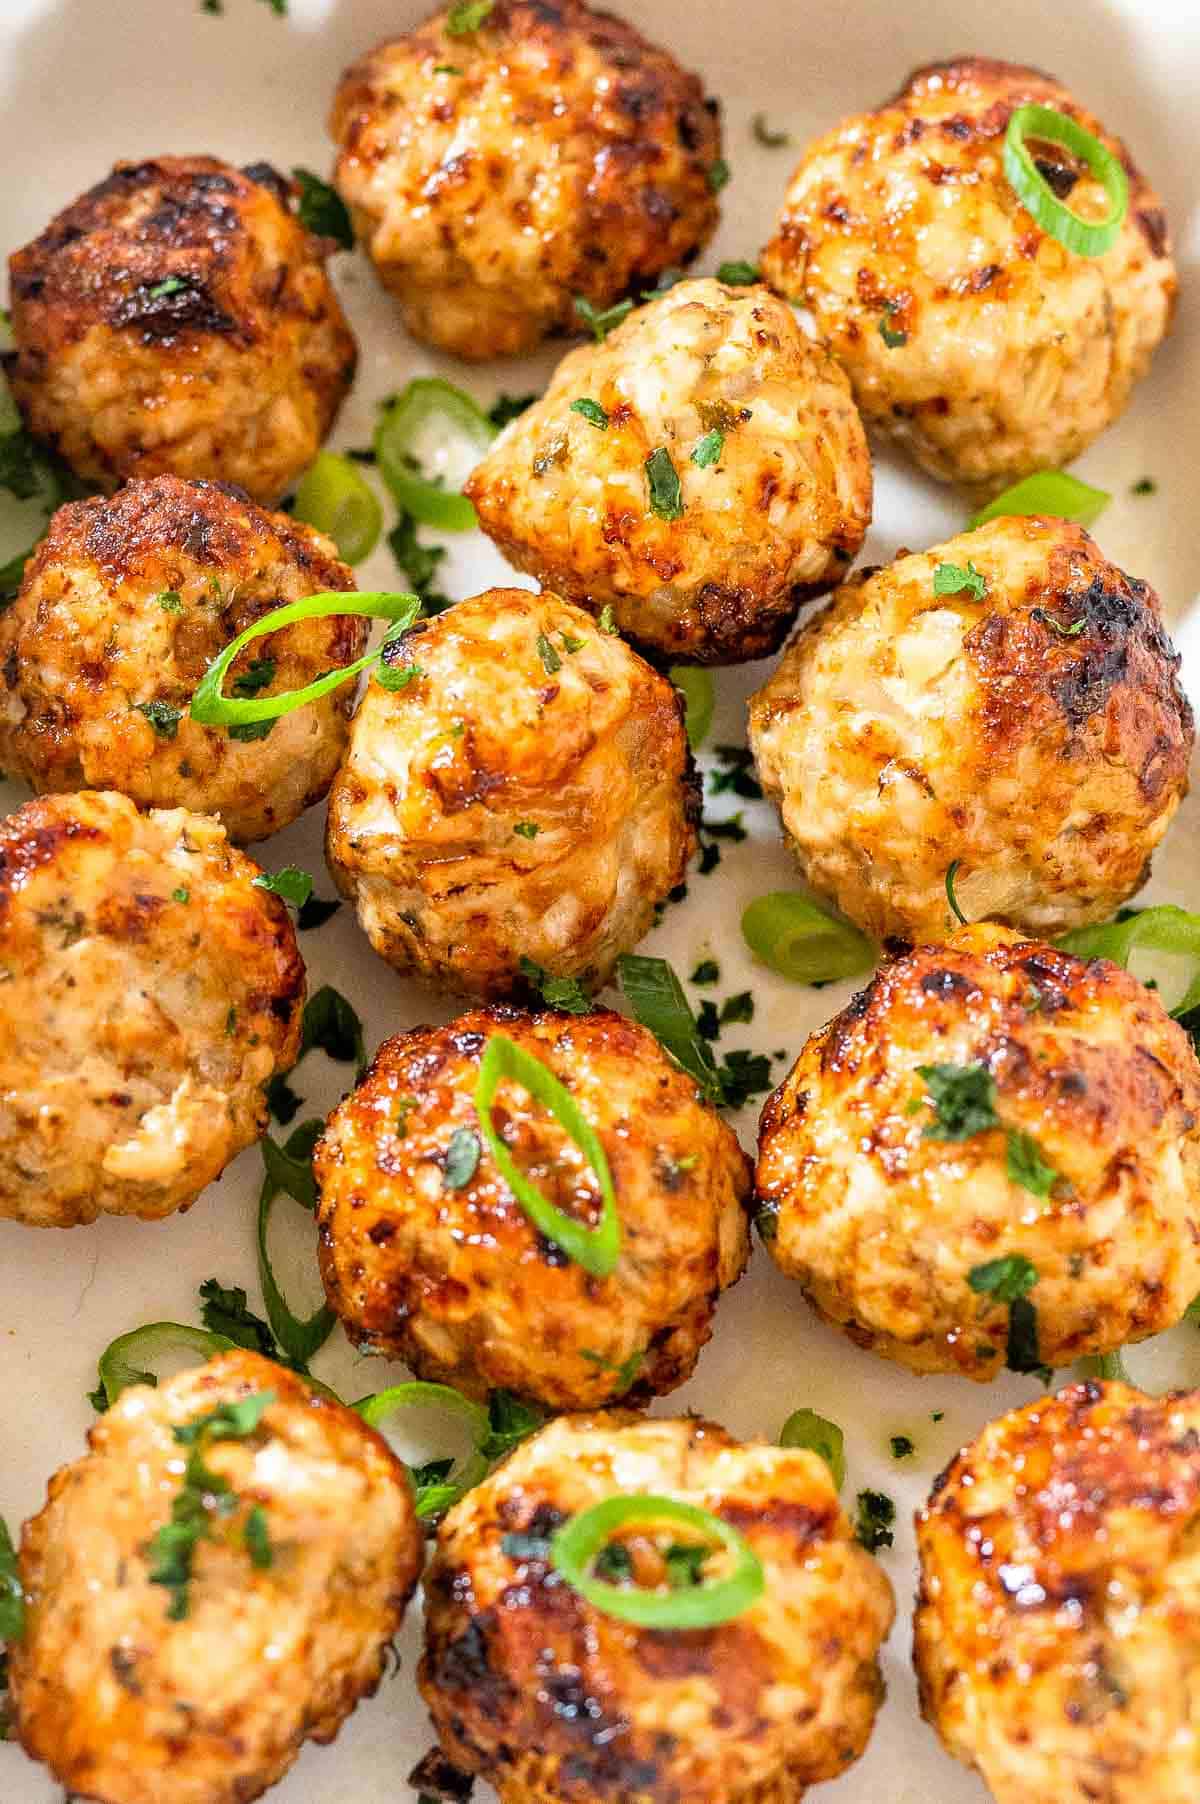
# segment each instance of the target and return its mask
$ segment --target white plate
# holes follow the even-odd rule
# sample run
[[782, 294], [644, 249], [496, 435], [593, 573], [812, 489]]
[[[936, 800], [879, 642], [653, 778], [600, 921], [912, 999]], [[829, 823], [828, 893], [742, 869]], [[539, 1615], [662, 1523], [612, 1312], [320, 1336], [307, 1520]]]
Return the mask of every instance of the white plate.
[[[620, 10], [698, 69], [724, 104], [732, 182], [723, 195], [724, 226], [703, 264], [757, 254], [784, 189], [796, 148], [768, 152], [753, 141], [749, 120], [760, 109], [799, 140], [892, 92], [912, 65], [969, 50], [1035, 63], [1062, 76], [1130, 146], [1165, 196], [1177, 243], [1184, 293], [1176, 330], [1125, 418], [1076, 467], [1117, 496], [1097, 528], [1104, 551], [1157, 588], [1185, 656], [1185, 683], [1200, 700], [1200, 489], [1196, 400], [1200, 393], [1200, 320], [1194, 278], [1200, 237], [1200, 11], [1191, 0], [1072, 0], [1051, 10], [1040, 0], [841, 0], [826, 9], [770, 0], [614, 0]], [[285, 21], [258, 0], [226, 0], [224, 17], [203, 16], [197, 0], [0, 0], [0, 249], [18, 246], [118, 158], [186, 150], [328, 170], [325, 116], [337, 75], [359, 51], [418, 20], [425, 8], [398, 0], [293, 0]], [[700, 1408], [741, 1433], [774, 1435], [791, 1409], [809, 1403], [845, 1426], [850, 1495], [866, 1484], [889, 1491], [900, 1507], [896, 1547], [883, 1557], [899, 1597], [899, 1624], [884, 1657], [889, 1696], [866, 1757], [845, 1778], [816, 1794], [832, 1804], [981, 1804], [983, 1788], [947, 1758], [917, 1714], [909, 1651], [914, 1548], [908, 1518], [942, 1464], [987, 1418], [1036, 1394], [1036, 1381], [1006, 1380], [986, 1389], [955, 1381], [916, 1380], [821, 1327], [760, 1250], [749, 1275], [723, 1304], [694, 1381], [658, 1409]], [[256, 1292], [252, 1213], [261, 1159], [252, 1149], [182, 1218], [159, 1225], [110, 1220], [65, 1235], [0, 1224], [0, 1512], [14, 1525], [39, 1506], [48, 1474], [81, 1450], [97, 1353], [115, 1334], [153, 1318], [195, 1319], [196, 1285], [212, 1274]], [[768, 808], [750, 808], [761, 843], [729, 848], [717, 874], [691, 877], [690, 894], [647, 944], [685, 969], [709, 947], [721, 958], [723, 990], [753, 986], [759, 1013], [740, 1042], [793, 1053], [849, 992], [795, 990], [751, 967], [736, 927], [743, 902], [794, 877]], [[414, 1609], [403, 1634], [401, 1672], [355, 1714], [331, 1750], [309, 1749], [272, 1797], [280, 1804], [403, 1804], [406, 1772], [431, 1739], [413, 1681], [420, 1621]], [[467, 373], [406, 340], [362, 258], [340, 259], [337, 277], [364, 351], [360, 376], [335, 438], [340, 445], [368, 439], [375, 402], [414, 373], [440, 368], [485, 399], [542, 385], [556, 353]], [[389, 1031], [453, 1012], [396, 979], [372, 955], [345, 908], [323, 931], [303, 937], [312, 982], [334, 981], [364, 1013], [370, 1047]], [[864, 553], [869, 562], [936, 541], [963, 523], [963, 504], [883, 455], [878, 461], [876, 521]], [[1196, 799], [1184, 808], [1157, 863], [1150, 896], [1197, 906]], [[1130, 1366], [1151, 1387], [1200, 1380], [1200, 1335], [1186, 1328], [1132, 1354]], [[2, 1804], [59, 1804], [59, 1789], [14, 1746], [0, 1746]], [[339, 1338], [317, 1359], [317, 1373], [353, 1395], [393, 1380], [398, 1368], [359, 1361]], [[456, 542], [444, 586], [459, 596], [497, 580], [504, 566], [485, 541]], [[261, 853], [268, 866], [293, 860], [323, 876], [320, 809]], [[716, 741], [744, 738], [742, 700], [761, 672], [720, 673]], [[324, 1109], [340, 1089], [339, 1068], [304, 1071], [307, 1100]], [[386, 549], [357, 572], [363, 588], [396, 586]], [[901, 1470], [889, 1459], [888, 1437], [911, 1434], [918, 1455]], [[1148, 473], [1159, 483], [1155, 496], [1131, 498], [1130, 484]], [[0, 808], [25, 799], [14, 787], [0, 786]], [[754, 1108], [737, 1124], [752, 1145]]]

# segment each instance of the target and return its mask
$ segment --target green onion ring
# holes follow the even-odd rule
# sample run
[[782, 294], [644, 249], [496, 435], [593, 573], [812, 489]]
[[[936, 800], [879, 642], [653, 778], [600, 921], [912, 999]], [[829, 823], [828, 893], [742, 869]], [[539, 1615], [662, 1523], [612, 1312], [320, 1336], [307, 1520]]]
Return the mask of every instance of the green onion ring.
[[397, 504], [419, 523], [449, 531], [467, 531], [479, 525], [474, 506], [463, 494], [438, 485], [422, 473], [413, 449], [426, 422], [440, 414], [484, 454], [497, 434], [497, 428], [470, 396], [441, 377], [414, 378], [382, 411], [373, 440], [378, 467]]
[[235, 1342], [211, 1331], [173, 1322], [157, 1322], [140, 1327], [115, 1338], [101, 1353], [98, 1364], [100, 1384], [110, 1407], [124, 1391], [132, 1386], [157, 1381], [154, 1363], [181, 1351], [196, 1354], [198, 1363], [203, 1363], [217, 1354], [235, 1349]]
[[1061, 948], [1083, 958], [1103, 957], [1127, 969], [1131, 954], [1138, 948], [1189, 957], [1194, 961], [1195, 969], [1184, 995], [1170, 1012], [1177, 1017], [1200, 1006], [1200, 914], [1189, 912], [1175, 905], [1160, 905], [1143, 909], [1122, 920], [1075, 929], [1059, 937], [1055, 943]]
[[[1048, 106], [1030, 103], [1015, 109], [1006, 130], [1003, 153], [1004, 171], [1013, 189], [1036, 223], [1068, 250], [1087, 257], [1101, 256], [1115, 244], [1128, 211], [1129, 189], [1127, 174], [1118, 157], [1074, 119]], [[1027, 138], [1057, 144], [1084, 162], [1093, 176], [1102, 184], [1109, 201], [1109, 213], [1103, 221], [1092, 222], [1083, 219], [1055, 195], [1034, 161], [1026, 142]]]
[[741, 922], [743, 938], [760, 962], [790, 981], [801, 984], [827, 983], [850, 977], [874, 966], [877, 952], [871, 941], [854, 927], [835, 918], [806, 897], [791, 891], [776, 891], [755, 899], [744, 911]]
[[[765, 1577], [761, 1561], [736, 1528], [706, 1510], [663, 1496], [640, 1494], [608, 1498], [572, 1517], [552, 1538], [549, 1560], [571, 1587], [601, 1612], [645, 1628], [687, 1630], [713, 1627], [741, 1615], [764, 1593]], [[728, 1578], [671, 1593], [614, 1585], [593, 1577], [590, 1570], [596, 1557], [618, 1527], [635, 1520], [679, 1522], [734, 1553], [736, 1563]]]
[[[480, 1130], [500, 1173], [533, 1226], [594, 1277], [607, 1278], [617, 1266], [621, 1248], [621, 1232], [611, 1171], [599, 1138], [570, 1093], [542, 1061], [503, 1034], [491, 1036], [481, 1060], [474, 1099]], [[551, 1113], [588, 1162], [598, 1182], [603, 1203], [600, 1221], [595, 1228], [587, 1228], [552, 1204], [518, 1168], [493, 1123], [491, 1111], [499, 1083], [504, 1078], [520, 1084]]]
[[993, 519], [1006, 516], [1047, 516], [1068, 520], [1090, 528], [1111, 501], [1111, 493], [1091, 486], [1064, 471], [1043, 470], [1023, 479], [1004, 491], [991, 502], [970, 517], [967, 530], [973, 530]]
[[958, 901], [956, 891], [956, 883], [962, 860], [954, 859], [945, 872], [944, 884], [947, 901], [952, 914], [959, 924], [965, 926], [970, 924]]
[[846, 1465], [843, 1431], [838, 1425], [809, 1408], [801, 1408], [792, 1413], [785, 1422], [779, 1434], [780, 1447], [806, 1450], [817, 1454], [825, 1463], [829, 1469], [836, 1488], [840, 1491], [846, 1477]]
[[348, 564], [355, 565], [369, 556], [379, 539], [383, 521], [382, 507], [375, 493], [352, 461], [348, 457], [322, 450], [298, 484], [292, 512], [294, 518], [314, 527], [334, 540], [340, 557]]
[[690, 749], [695, 752], [701, 747], [710, 730], [715, 710], [715, 689], [711, 671], [700, 667], [675, 666], [670, 669], [670, 678], [685, 700], [685, 727]]
[[[399, 1410], [426, 1406], [446, 1409], [463, 1417], [471, 1433], [473, 1452], [447, 1475], [446, 1484], [462, 1495], [486, 1476], [490, 1465], [480, 1449], [489, 1432], [489, 1417], [487, 1409], [449, 1386], [421, 1381], [409, 1381], [359, 1399], [352, 1407], [368, 1426], [381, 1432], [386, 1421]], [[418, 1516], [425, 1514], [418, 1505]]]
[[[270, 611], [242, 632], [215, 658], [197, 687], [190, 705], [191, 718], [205, 725], [231, 725], [276, 719], [323, 696], [379, 661], [386, 646], [411, 626], [420, 610], [421, 602], [415, 594], [380, 592], [361, 593], [322, 592]], [[327, 673], [302, 688], [277, 695], [242, 699], [226, 696], [222, 690], [224, 678], [239, 653], [254, 640], [305, 620], [337, 616], [361, 616], [384, 619], [392, 623], [380, 646], [350, 664]]]

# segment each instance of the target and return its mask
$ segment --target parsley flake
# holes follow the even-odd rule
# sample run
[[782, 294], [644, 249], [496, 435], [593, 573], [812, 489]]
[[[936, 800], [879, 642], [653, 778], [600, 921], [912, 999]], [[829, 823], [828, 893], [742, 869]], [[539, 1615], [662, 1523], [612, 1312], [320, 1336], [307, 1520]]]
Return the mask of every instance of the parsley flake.
[[941, 597], [967, 593], [976, 601], [983, 600], [987, 592], [987, 579], [969, 560], [965, 567], [949, 563], [938, 563], [933, 574], [933, 591], [935, 595]]
[[715, 193], [720, 192], [731, 180], [731, 170], [725, 158], [718, 157], [708, 168], [706, 175], [709, 187]]
[[531, 841], [536, 838], [540, 830], [538, 823], [532, 821], [524, 820], [514, 824], [513, 831], [516, 835]]
[[446, 34], [453, 37], [470, 36], [483, 25], [493, 11], [495, 0], [459, 0], [451, 7], [444, 26]]
[[276, 671], [276, 660], [269, 658], [253, 659], [247, 669], [234, 680], [231, 686], [231, 693], [236, 696], [247, 698], [255, 696], [273, 681]]
[[298, 909], [303, 907], [311, 895], [313, 887], [313, 880], [310, 874], [292, 864], [273, 874], [262, 872], [252, 880], [252, 887], [256, 887], [275, 895]]
[[443, 1164], [443, 1186], [448, 1189], [461, 1189], [468, 1185], [474, 1176], [480, 1159], [480, 1143], [476, 1134], [468, 1128], [458, 1127], [452, 1134]]
[[878, 331], [888, 349], [903, 347], [908, 341], [908, 331], [892, 326], [891, 321], [899, 311], [898, 304], [890, 301], [885, 304], [883, 312], [878, 321]]
[[651, 511], [659, 518], [670, 521], [680, 518], [685, 511], [679, 477], [669, 452], [665, 447], [657, 447], [646, 460], [645, 469]]
[[577, 978], [570, 976], [556, 976], [526, 956], [519, 959], [519, 968], [529, 985], [540, 994], [547, 1006], [578, 1016], [592, 1011], [592, 1000]]
[[746, 286], [756, 284], [760, 279], [760, 273], [756, 265], [744, 260], [733, 260], [723, 262], [718, 266], [717, 279], [728, 286]]
[[297, 213], [301, 223], [316, 236], [332, 240], [345, 250], [354, 249], [355, 236], [350, 214], [337, 191], [312, 172], [297, 166], [291, 171], [299, 189]]
[[927, 1084], [929, 1105], [935, 1110], [934, 1119], [923, 1129], [923, 1138], [956, 1142], [961, 1142], [1001, 1125], [995, 1108], [996, 1086], [993, 1076], [984, 1064], [959, 1065], [947, 1063], [918, 1066], [917, 1071]]
[[718, 982], [720, 975], [720, 969], [716, 960], [706, 959], [698, 962], [690, 977], [692, 984], [698, 986], [705, 986]]
[[181, 595], [176, 591], [165, 591], [158, 594], [158, 604], [162, 610], [171, 613], [178, 614], [183, 611], [183, 604]]
[[1009, 1129], [1007, 1134], [1006, 1165], [1008, 1179], [1033, 1195], [1043, 1198], [1049, 1197], [1060, 1180], [1061, 1174], [1044, 1160], [1037, 1142], [1031, 1135], [1017, 1129]]
[[562, 669], [562, 659], [549, 638], [545, 633], [538, 633], [536, 641], [536, 648], [544, 669], [548, 675], [555, 675]]
[[968, 1285], [975, 1294], [992, 1296], [997, 1302], [1009, 1305], [1008, 1340], [1006, 1362], [1010, 1370], [1021, 1373], [1044, 1371], [1040, 1355], [1037, 1315], [1028, 1295], [1037, 1283], [1039, 1275], [1035, 1266], [1021, 1254], [1009, 1254], [972, 1268], [968, 1274]]
[[615, 621], [613, 608], [611, 603], [605, 603], [598, 618], [598, 629], [607, 636], [619, 636], [619, 628]]
[[1072, 623], [1065, 625], [1041, 607], [1031, 608], [1031, 617], [1065, 639], [1079, 636], [1087, 626], [1086, 616], [1082, 615]]
[[603, 342], [609, 332], [622, 322], [632, 310], [633, 302], [628, 298], [599, 311], [586, 296], [576, 295], [573, 302], [576, 315], [591, 331], [596, 342]]
[[147, 702], [134, 705], [134, 711], [140, 712], [147, 720], [158, 738], [172, 742], [177, 736], [179, 723], [183, 716], [183, 710], [163, 700], [155, 699]]
[[708, 432], [697, 441], [690, 454], [691, 461], [699, 468], [706, 468], [718, 462], [723, 452], [725, 436], [722, 431], [715, 429]]
[[858, 1493], [856, 1505], [855, 1539], [871, 1554], [882, 1548], [890, 1548], [894, 1543], [894, 1527], [896, 1507], [892, 1499], [882, 1492], [865, 1490]]
[[588, 397], [582, 397], [572, 402], [569, 410], [580, 415], [598, 430], [604, 431], [608, 429], [609, 415], [602, 405]]

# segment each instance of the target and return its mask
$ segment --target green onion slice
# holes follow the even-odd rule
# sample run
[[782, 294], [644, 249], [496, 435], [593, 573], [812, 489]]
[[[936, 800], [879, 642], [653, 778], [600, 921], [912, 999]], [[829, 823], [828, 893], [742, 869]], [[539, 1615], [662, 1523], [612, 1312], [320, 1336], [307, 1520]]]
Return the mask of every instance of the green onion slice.
[[[275, 1276], [269, 1250], [269, 1230], [274, 1205], [284, 1188], [285, 1169], [264, 1154], [267, 1171], [260, 1193], [256, 1230], [259, 1275], [269, 1324], [282, 1351], [307, 1376], [307, 1363], [326, 1342], [336, 1324], [336, 1315], [324, 1304], [308, 1318], [297, 1317], [289, 1307]], [[306, 1165], [310, 1173], [312, 1148], [324, 1122], [314, 1121], [295, 1129], [282, 1148], [287, 1162]], [[305, 1192], [299, 1196], [287, 1191], [308, 1214], [316, 1206], [315, 1182], [309, 1203], [307, 1186], [295, 1186]], [[264, 1149], [273, 1142], [263, 1140]]]
[[104, 1407], [112, 1407], [124, 1390], [138, 1384], [158, 1385], [158, 1367], [171, 1358], [184, 1354], [189, 1356], [187, 1363], [204, 1363], [218, 1353], [234, 1349], [235, 1343], [225, 1336], [207, 1330], [172, 1322], [158, 1322], [145, 1325], [119, 1336], [105, 1348], [98, 1361], [99, 1385], [95, 1400], [99, 1404], [99, 1393], [103, 1391]]
[[[322, 592], [272, 610], [243, 631], [215, 658], [197, 687], [190, 705], [191, 717], [204, 725], [238, 725], [276, 719], [323, 696], [378, 662], [386, 647], [410, 627], [420, 611], [420, 599], [413, 594], [384, 592], [354, 593]], [[379, 646], [354, 662], [327, 673], [302, 688], [275, 695], [241, 699], [223, 694], [224, 677], [240, 652], [252, 641], [304, 620], [349, 615], [383, 619], [392, 623]]]
[[359, 563], [371, 553], [378, 541], [383, 523], [382, 507], [376, 495], [355, 464], [347, 457], [328, 451], [322, 451], [299, 482], [292, 511], [295, 518], [316, 528], [333, 539], [343, 560], [352, 565]]
[[1055, 941], [1060, 948], [1085, 958], [1102, 957], [1126, 968], [1134, 951], [1139, 949], [1188, 957], [1195, 963], [1193, 973], [1183, 996], [1170, 1012], [1178, 1017], [1200, 1006], [1200, 914], [1189, 912], [1175, 905], [1159, 905], [1131, 913], [1126, 918], [1070, 931]]
[[742, 915], [742, 933], [753, 954], [767, 966], [790, 981], [802, 984], [826, 983], [848, 978], [874, 965], [877, 951], [870, 940], [850, 924], [840, 921], [801, 894], [779, 890], [755, 899]]
[[780, 1432], [779, 1443], [781, 1447], [804, 1449], [818, 1454], [828, 1466], [837, 1489], [841, 1489], [846, 1473], [843, 1431], [837, 1424], [808, 1408], [801, 1408], [788, 1417]]
[[699, 749], [710, 731], [715, 709], [715, 689], [711, 672], [705, 668], [676, 666], [669, 671], [671, 679], [683, 695], [685, 703], [685, 725], [690, 748], [694, 752]]
[[[16, 1550], [6, 1523], [0, 1517], [0, 1643], [20, 1641], [24, 1631], [25, 1617], [23, 1588], [20, 1579]], [[4, 1692], [3, 1660], [0, 1660], [0, 1702]], [[5, 1727], [5, 1713], [0, 1709], [0, 1730]]]
[[[1127, 174], [1118, 157], [1074, 119], [1048, 106], [1030, 103], [1016, 109], [1007, 126], [1003, 156], [1005, 174], [1019, 198], [1038, 225], [1071, 252], [1088, 257], [1101, 256], [1115, 244], [1128, 211], [1129, 189]], [[1092, 221], [1082, 218], [1054, 193], [1029, 148], [1029, 141], [1059, 145], [1084, 164], [1104, 189], [1110, 208], [1104, 220]]]
[[461, 493], [424, 474], [424, 465], [439, 458], [449, 462], [447, 439], [457, 437], [481, 457], [496, 436], [497, 427], [470, 396], [441, 377], [414, 378], [382, 411], [373, 441], [379, 469], [398, 505], [419, 523], [449, 531], [469, 531], [479, 524], [473, 504]]
[[[491, 1036], [481, 1060], [474, 1100], [481, 1132], [501, 1175], [534, 1227], [594, 1277], [609, 1277], [617, 1265], [621, 1248], [621, 1232], [611, 1171], [599, 1138], [570, 1093], [542, 1061], [503, 1034]], [[521, 1085], [552, 1114], [589, 1163], [600, 1188], [603, 1212], [595, 1229], [586, 1227], [551, 1203], [520, 1171], [494, 1125], [491, 1112], [499, 1083], [506, 1079]]]
[[1111, 493], [1091, 486], [1063, 471], [1043, 470], [1019, 481], [973, 515], [968, 522], [968, 530], [973, 530], [993, 519], [1006, 516], [1030, 516], [1045, 515], [1075, 522], [1089, 528], [1105, 509], [1111, 499]]
[[[573, 1589], [603, 1613], [648, 1629], [689, 1630], [713, 1627], [743, 1614], [765, 1591], [765, 1578], [761, 1561], [736, 1528], [706, 1510], [665, 1496], [639, 1494], [608, 1498], [578, 1514], [557, 1531], [550, 1544], [550, 1562]], [[593, 1576], [591, 1567], [616, 1530], [633, 1521], [678, 1523], [733, 1554], [734, 1569], [724, 1578], [673, 1591], [615, 1585]]]
[[424, 1497], [417, 1499], [416, 1513], [421, 1519], [440, 1513], [486, 1476], [490, 1464], [481, 1449], [490, 1432], [489, 1412], [486, 1408], [449, 1386], [421, 1381], [412, 1381], [393, 1386], [359, 1400], [352, 1407], [369, 1426], [381, 1432], [392, 1416], [407, 1409], [437, 1408], [461, 1416], [470, 1434], [473, 1451], [447, 1475], [445, 1484], [430, 1488]]

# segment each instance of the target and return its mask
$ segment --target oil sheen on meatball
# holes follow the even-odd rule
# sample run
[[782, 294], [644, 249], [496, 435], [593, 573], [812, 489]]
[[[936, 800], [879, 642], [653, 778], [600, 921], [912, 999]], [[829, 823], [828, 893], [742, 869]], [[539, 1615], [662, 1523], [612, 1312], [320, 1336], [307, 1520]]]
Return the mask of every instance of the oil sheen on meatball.
[[[988, 487], [1074, 458], [1118, 417], [1170, 323], [1177, 285], [1163, 206], [1118, 141], [1055, 80], [1030, 69], [975, 56], [916, 70], [896, 97], [876, 111], [851, 117], [809, 147], [792, 179], [775, 236], [762, 255], [763, 276], [779, 291], [812, 310], [818, 329], [848, 372], [865, 421], [898, 441], [933, 476]], [[1003, 173], [1003, 138], [1014, 110], [1032, 101], [1074, 118], [1121, 159], [1129, 176], [1130, 208], [1114, 245], [1099, 257], [1074, 254], [1038, 226]], [[1104, 216], [1109, 204], [1096, 180], [1060, 146], [1035, 146], [1035, 156], [1052, 189], [1084, 218]]]
[[1156, 995], [1107, 959], [1084, 959], [983, 924], [958, 931], [945, 945], [923, 947], [885, 966], [862, 994], [812, 1039], [762, 1114], [757, 1177], [760, 1222], [772, 1257], [826, 1317], [857, 1342], [916, 1370], [991, 1379], [1008, 1355], [1009, 1303], [980, 1279], [997, 1261], [1027, 1262], [1037, 1275], [1026, 1297], [1035, 1312], [1041, 1362], [1057, 1367], [1172, 1327], [1200, 1290], [1200, 1065], [1184, 1030], [1167, 1015]]
[[826, 351], [807, 336], [788, 307], [761, 287], [734, 288], [708, 279], [683, 282], [635, 313], [599, 345], [579, 347], [562, 361], [545, 395], [515, 420], [466, 483], [484, 528], [514, 564], [595, 613], [608, 605], [619, 627], [646, 648], [676, 662], [729, 663], [763, 656], [781, 644], [802, 601], [835, 585], [853, 562], [871, 518], [872, 479], [865, 435], [844, 374]]
[[750, 737], [763, 787], [776, 799], [805, 877], [875, 939], [937, 940], [954, 924], [945, 889], [946, 870], [957, 862], [957, 900], [968, 918], [994, 918], [1043, 936], [1107, 918], [1146, 880], [1150, 860], [1187, 788], [1194, 718], [1178, 682], [1178, 657], [1164, 629], [1155, 592], [1107, 561], [1084, 529], [1058, 519], [1004, 517], [931, 550], [855, 578], [836, 593], [828, 610], [804, 625], [771, 678], [750, 702]]
[[128, 799], [101, 791], [35, 799], [0, 823], [0, 980], [5, 1027], [0, 1055], [0, 1217], [44, 1227], [91, 1223], [100, 1213], [159, 1218], [187, 1208], [233, 1157], [260, 1136], [268, 1121], [263, 1085], [294, 1064], [299, 1048], [305, 972], [285, 905], [251, 883], [259, 868], [230, 846], [216, 820], [177, 809], [140, 815]]
[[381, 45], [346, 72], [335, 98], [330, 125], [339, 152], [334, 179], [354, 218], [357, 233], [413, 335], [463, 358], [483, 359], [530, 350], [548, 333], [581, 329], [574, 303], [578, 295], [600, 311], [689, 259], [708, 241], [717, 223], [721, 140], [716, 103], [706, 99], [700, 82], [623, 20], [574, 0], [496, 0], [477, 29], [450, 30], [460, 6], [438, 12], [417, 29]]
[[1191, 1804], [1200, 1794], [1200, 1749], [1196, 1735], [1196, 1673], [1200, 1663], [1200, 1595], [1197, 1588], [1196, 1522], [1200, 1513], [1200, 1393], [1148, 1397], [1124, 1384], [1090, 1382], [1072, 1386], [990, 1423], [942, 1476], [917, 1524], [921, 1566], [914, 1648], [924, 1714], [953, 1756], [979, 1771], [999, 1804]]
[[[59, 509], [29, 563], [16, 604], [0, 615], [0, 766], [43, 792], [93, 787], [119, 790], [142, 806], [181, 807], [217, 815], [236, 842], [260, 840], [287, 826], [328, 790], [347, 740], [352, 690], [346, 687], [277, 719], [266, 736], [239, 740], [225, 727], [202, 727], [187, 714], [192, 695], [210, 663], [236, 635], [271, 609], [321, 591], [353, 591], [354, 580], [328, 539], [282, 514], [267, 513], [224, 486], [163, 476], [126, 485], [114, 498], [72, 502]], [[228, 693], [261, 696], [301, 687], [361, 654], [369, 627], [358, 617], [307, 620], [254, 641], [239, 657], [224, 684]]]
[[[796, 1804], [808, 1785], [843, 1772], [864, 1750], [883, 1691], [876, 1656], [894, 1615], [891, 1588], [876, 1562], [854, 1542], [825, 1463], [808, 1451], [738, 1441], [704, 1419], [649, 1420], [618, 1413], [560, 1419], [539, 1433], [449, 1513], [440, 1531], [426, 1586], [426, 1647], [418, 1679], [448, 1758], [465, 1772], [485, 1774], [504, 1804], [579, 1804], [592, 1798], [670, 1804]], [[567, 1518], [608, 1498], [638, 1491], [697, 1505], [737, 1527], [764, 1565], [765, 1591], [742, 1615], [706, 1631], [643, 1630], [598, 1611], [557, 1576], [541, 1549]], [[658, 1537], [629, 1524], [621, 1539], [640, 1582], [657, 1586], [664, 1578]]]
[[290, 209], [291, 185], [265, 164], [243, 171], [208, 156], [164, 157], [123, 164], [58, 215], [39, 237], [9, 258], [14, 351], [8, 376], [31, 432], [54, 447], [83, 480], [111, 490], [127, 477], [165, 473], [237, 483], [262, 504], [273, 505], [315, 456], [355, 372], [356, 347], [324, 266], [331, 244], [308, 233]]
[[[287, 1773], [306, 1739], [329, 1743], [360, 1699], [374, 1692], [418, 1575], [422, 1545], [405, 1470], [380, 1438], [350, 1411], [259, 1355], [236, 1350], [157, 1386], [129, 1388], [90, 1432], [88, 1453], [53, 1476], [44, 1508], [24, 1528], [18, 1566], [27, 1601], [25, 1637], [10, 1649], [10, 1680], [16, 1732], [29, 1755], [44, 1761], [67, 1790], [98, 1804], [248, 1804]], [[266, 1392], [274, 1397], [251, 1435], [203, 1443], [202, 1463], [229, 1486], [230, 1511], [212, 1517], [212, 1532], [196, 1541], [184, 1616], [172, 1619], [172, 1592], [150, 1578], [157, 1559], [149, 1543], [168, 1522], [188, 1454], [173, 1431]], [[251, 1558], [253, 1511], [270, 1559]]]
[[[500, 1007], [463, 1014], [444, 1028], [420, 1027], [385, 1042], [363, 1082], [334, 1112], [316, 1154], [321, 1267], [328, 1297], [354, 1341], [403, 1360], [420, 1376], [477, 1395], [503, 1386], [557, 1409], [598, 1407], [628, 1393], [649, 1399], [686, 1381], [709, 1334], [718, 1294], [740, 1277], [748, 1255], [747, 1213], [751, 1169], [733, 1133], [643, 1027], [607, 1009], [581, 1016]], [[564, 1084], [599, 1137], [611, 1170], [622, 1237], [622, 1256], [610, 1277], [592, 1277], [532, 1225], [481, 1140], [474, 1098], [483, 1051], [497, 1032], [534, 1055]], [[518, 1166], [558, 1208], [590, 1224], [600, 1217], [600, 1189], [583, 1155], [549, 1113], [517, 1082], [503, 1082], [492, 1115]]]
[[330, 869], [374, 947], [390, 963], [443, 989], [489, 999], [522, 990], [522, 959], [596, 986], [653, 924], [655, 909], [682, 880], [694, 846], [698, 799], [677, 692], [622, 642], [553, 594], [491, 590], [414, 629], [389, 652], [394, 667], [415, 661], [418, 677], [392, 692], [373, 680], [353, 721], [349, 751], [331, 792], [327, 852]]

